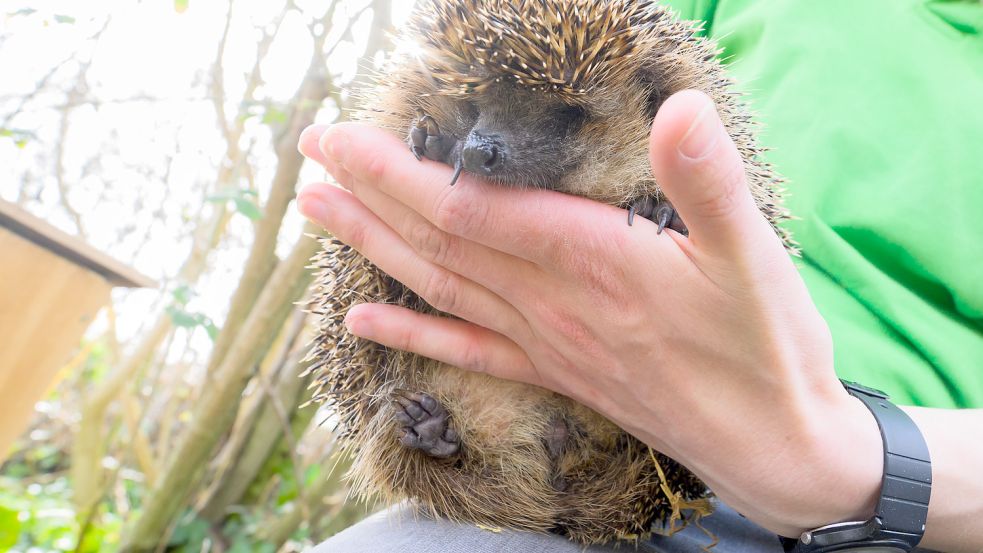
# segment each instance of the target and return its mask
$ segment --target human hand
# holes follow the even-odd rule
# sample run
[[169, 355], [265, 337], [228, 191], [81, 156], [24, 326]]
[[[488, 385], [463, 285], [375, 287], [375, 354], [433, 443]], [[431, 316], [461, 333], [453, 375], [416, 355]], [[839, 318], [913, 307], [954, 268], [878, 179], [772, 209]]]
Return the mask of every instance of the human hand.
[[830, 334], [776, 235], [756, 208], [746, 186], [742, 161], [707, 96], [689, 90], [666, 100], [654, 122], [650, 143], [653, 172], [689, 229], [689, 238], [669, 231], [657, 235], [655, 225], [641, 219], [628, 228], [623, 210], [555, 192], [498, 187], [464, 176], [456, 187], [447, 187], [451, 169], [431, 162], [418, 163], [399, 139], [361, 124], [309, 128], [301, 138], [301, 152], [324, 165], [346, 190], [327, 184], [308, 185], [299, 195], [300, 210], [442, 311], [464, 319], [435, 318], [390, 305], [359, 305], [351, 310], [346, 321], [353, 334], [458, 366], [549, 388], [590, 406], [648, 444], [686, 465], [731, 506], [765, 527], [788, 536], [833, 521], [862, 520], [872, 514], [883, 466], [878, 428], [866, 408], [845, 393], [834, 375]]

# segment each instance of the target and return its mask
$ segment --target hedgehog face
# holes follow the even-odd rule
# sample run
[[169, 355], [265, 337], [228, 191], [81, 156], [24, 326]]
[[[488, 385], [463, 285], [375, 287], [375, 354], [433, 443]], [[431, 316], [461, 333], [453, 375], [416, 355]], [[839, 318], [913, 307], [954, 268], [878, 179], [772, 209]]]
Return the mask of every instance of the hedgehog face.
[[576, 99], [542, 90], [513, 84], [497, 83], [462, 96], [453, 96], [451, 103], [457, 106], [453, 137], [457, 145], [443, 161], [470, 173], [504, 185], [544, 188], [604, 200], [607, 196], [621, 194], [622, 183], [648, 180], [647, 139], [659, 92], [641, 79], [633, 79], [616, 88], [596, 88], [589, 98]]
[[508, 184], [520, 184], [554, 188], [564, 175], [576, 168], [579, 159], [578, 134], [588, 120], [588, 112], [581, 106], [564, 102], [556, 97], [514, 86], [498, 85], [468, 98], [476, 115], [475, 123], [464, 140], [461, 156], [464, 169], [470, 173]]

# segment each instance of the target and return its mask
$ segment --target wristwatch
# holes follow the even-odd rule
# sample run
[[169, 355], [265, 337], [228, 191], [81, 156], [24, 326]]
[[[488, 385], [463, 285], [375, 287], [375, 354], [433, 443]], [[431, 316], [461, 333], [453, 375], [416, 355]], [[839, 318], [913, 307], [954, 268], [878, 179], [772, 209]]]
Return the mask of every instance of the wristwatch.
[[843, 385], [849, 393], [863, 402], [873, 414], [878, 424], [884, 445], [884, 472], [881, 489], [874, 516], [866, 521], [836, 523], [805, 532], [797, 539], [781, 538], [786, 552], [795, 553], [862, 552], [869, 553], [907, 553], [916, 547], [924, 533], [931, 490], [932, 472], [929, 452], [925, 441], [919, 429], [906, 413], [890, 402], [887, 395], [881, 391], [848, 381], [842, 380]]

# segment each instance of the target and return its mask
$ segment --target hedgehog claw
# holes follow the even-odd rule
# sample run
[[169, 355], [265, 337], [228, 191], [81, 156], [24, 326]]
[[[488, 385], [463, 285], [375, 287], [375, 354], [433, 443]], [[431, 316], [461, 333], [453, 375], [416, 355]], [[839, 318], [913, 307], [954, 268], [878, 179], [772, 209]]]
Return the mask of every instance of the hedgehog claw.
[[455, 164], [454, 172], [449, 186], [454, 186], [457, 182], [462, 172], [463, 168], [463, 164], [461, 159], [459, 158]]
[[428, 394], [404, 391], [399, 391], [394, 394], [393, 416], [398, 424], [397, 437], [403, 446], [413, 449], [419, 449], [431, 456], [439, 458], [451, 457], [460, 450], [460, 439], [458, 434], [449, 424], [449, 415], [446, 410], [438, 401]]
[[453, 135], [441, 132], [440, 127], [435, 119], [421, 110], [417, 110], [417, 118], [411, 123], [407, 139], [411, 151], [419, 162], [424, 158], [452, 165], [455, 171], [450, 184], [452, 186], [456, 183], [463, 169], [463, 165], [460, 154], [461, 142]]
[[418, 122], [412, 125], [407, 139], [409, 143], [412, 152], [418, 161], [422, 160], [423, 156], [425, 152], [427, 136], [427, 130], [425, 126], [420, 126]]
[[663, 204], [657, 209], [654, 221], [658, 224], [657, 234], [661, 234], [671, 220], [675, 212], [673, 208], [667, 204]]
[[657, 200], [652, 196], [645, 196], [634, 201], [629, 205], [628, 225], [631, 226], [636, 215], [652, 220], [658, 225], [657, 234], [661, 234], [665, 228], [670, 228], [684, 235], [688, 235], [688, 230], [685, 224], [679, 216], [677, 212], [668, 201], [662, 200]]
[[655, 204], [655, 199], [651, 196], [647, 196], [634, 200], [629, 206], [628, 225], [632, 226], [635, 215], [648, 219], [651, 218]]

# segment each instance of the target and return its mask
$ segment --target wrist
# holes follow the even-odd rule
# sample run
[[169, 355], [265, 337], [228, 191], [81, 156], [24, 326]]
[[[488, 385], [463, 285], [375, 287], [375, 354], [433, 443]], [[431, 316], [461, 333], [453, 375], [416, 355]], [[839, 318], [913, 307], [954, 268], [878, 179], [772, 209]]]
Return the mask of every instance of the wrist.
[[909, 415], [892, 403], [884, 392], [856, 383], [844, 381], [844, 386], [850, 395], [861, 401], [872, 413], [878, 425], [883, 445], [883, 474], [874, 516], [864, 519], [828, 524], [802, 534], [800, 539], [782, 542], [786, 550], [795, 553], [816, 553], [836, 551], [910, 551], [920, 544], [925, 534], [933, 483], [932, 461], [924, 435], [919, 427]]
[[861, 401], [839, 388], [835, 400], [818, 407], [814, 425], [808, 435], [810, 456], [804, 457], [799, 477], [803, 485], [797, 498], [801, 498], [801, 504], [787, 511], [786, 524], [792, 532], [785, 535], [798, 536], [803, 531], [834, 523], [866, 520], [873, 516], [880, 493], [884, 470], [883, 443], [876, 419]]
[[880, 492], [883, 474], [883, 446], [877, 422], [865, 405], [840, 387], [825, 397], [815, 396], [801, 401], [801, 420], [796, 440], [782, 450], [777, 461], [787, 467], [773, 482], [782, 488], [775, 491], [767, 505], [759, 505], [758, 513], [744, 513], [763, 526], [783, 536], [797, 537], [804, 531], [834, 523], [867, 520], [873, 515]]
[[797, 537], [804, 531], [838, 522], [867, 520], [873, 515], [880, 491], [884, 468], [882, 439], [877, 421], [863, 403], [849, 395], [835, 379], [824, 390], [794, 397], [785, 396], [770, 405], [771, 416], [757, 425], [756, 439], [730, 443], [734, 463], [719, 466], [696, 456], [681, 457], [710, 487], [720, 499], [754, 522], [780, 535]]

